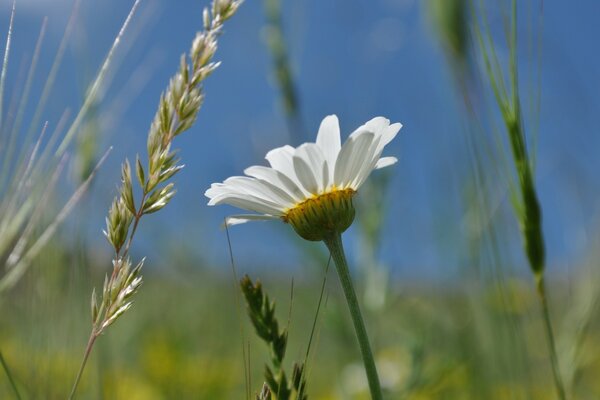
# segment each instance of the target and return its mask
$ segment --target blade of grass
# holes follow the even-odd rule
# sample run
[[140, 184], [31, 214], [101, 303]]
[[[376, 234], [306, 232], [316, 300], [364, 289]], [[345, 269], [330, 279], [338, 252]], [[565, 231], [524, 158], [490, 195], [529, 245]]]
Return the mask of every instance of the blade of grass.
[[113, 43], [101, 67], [99, 72], [91, 86], [87, 94], [83, 104], [73, 122], [64, 137], [55, 154], [59, 158], [65, 151], [86, 116], [88, 111], [93, 104], [98, 100], [98, 96], [104, 83], [104, 79], [107, 73], [115, 52], [121, 42], [124, 35], [139, 5], [141, 0], [136, 0], [131, 9]]
[[53, 63], [49, 73], [45, 81], [44, 86], [29, 126], [26, 136], [26, 138], [30, 136], [35, 132], [45, 106], [53, 87], [60, 66], [70, 37], [74, 27], [80, 4], [80, 0], [75, 0], [73, 4], [70, 16], [57, 51], [55, 55]]
[[[43, 20], [38, 37], [23, 90], [20, 94], [20, 100], [17, 109], [17, 113], [12, 128], [8, 137], [8, 143], [3, 165], [3, 175], [0, 179], [0, 187], [2, 186], [10, 169], [9, 167], [13, 158], [18, 152], [14, 151], [17, 136], [21, 126], [25, 112], [33, 80], [36, 70], [43, 41], [47, 27], [48, 20], [46, 16]], [[24, 143], [26, 147], [29, 142], [27, 138]], [[21, 163], [16, 164], [20, 165]]]
[[288, 128], [290, 134], [296, 141], [301, 142], [305, 140], [305, 132], [300, 112], [300, 107], [297, 89], [294, 79], [284, 34], [280, 0], [264, 0], [264, 6], [267, 22], [267, 27], [268, 33], [266, 36], [267, 47], [271, 54], [273, 65], [274, 78], [279, 88], [281, 101]]
[[[15, 172], [17, 186], [13, 189], [9, 189], [11, 194], [7, 199], [1, 210], [4, 215], [9, 215], [14, 216], [7, 220], [0, 220], [0, 233], [6, 234], [6, 237], [13, 237], [25, 221], [29, 216], [29, 211], [33, 203], [29, 201], [28, 194], [33, 195], [32, 188], [32, 180], [30, 175], [33, 170], [33, 166], [35, 162], [41, 141], [43, 138], [47, 129], [47, 124], [45, 124], [36, 143], [33, 148], [26, 164], [20, 165], [22, 171]], [[0, 254], [5, 251], [7, 245], [6, 241], [0, 241]], [[52, 181], [51, 177], [48, 181]]]
[[7, 71], [11, 42], [13, 27], [16, 5], [16, 0], [14, 0], [13, 3], [9, 25], [7, 36], [6, 45], [3, 59], [2, 70], [0, 74], [0, 132], [2, 127], [3, 112], [3, 108], [4, 88]]
[[97, 172], [108, 156], [113, 147], [110, 147], [101, 158], [92, 172], [85, 182], [78, 188], [49, 225], [22, 257], [8, 272], [0, 281], [0, 293], [14, 286], [26, 271], [33, 259], [43, 248], [55, 233], [58, 227], [64, 220], [83, 195], [87, 190]]
[[[16, 242], [9, 255], [6, 266], [9, 271], [20, 259], [21, 252], [26, 246], [29, 240], [29, 236], [43, 215], [43, 213], [49, 205], [49, 201], [35, 201], [41, 196], [51, 197], [67, 158], [63, 157], [56, 169], [53, 172], [43, 187], [36, 187], [36, 193], [28, 193], [23, 196], [13, 196], [7, 208], [7, 215], [15, 215], [9, 221], [9, 223], [4, 232], [8, 237], [15, 238]], [[0, 243], [0, 250], [5, 251], [6, 243]]]
[[[227, 220], [225, 218], [224, 223], [224, 228], [226, 233], [231, 269], [234, 281], [234, 288], [236, 307], [242, 340], [242, 352], [244, 369], [245, 387], [245, 392], [246, 400], [249, 400], [251, 396], [251, 390], [250, 371], [249, 356], [246, 351], [246, 347], [244, 343], [246, 341], [246, 337], [242, 315], [242, 309], [238, 284], [239, 281], [235, 264], [235, 260], [233, 254], [230, 234], [228, 228]], [[249, 340], [247, 345], [249, 346]], [[249, 347], [248, 351], [249, 354]]]
[[15, 382], [10, 371], [10, 369], [3, 356], [1, 350], [0, 353], [0, 363], [2, 366], [9, 381], [10, 385], [14, 392], [16, 400], [21, 400], [22, 398]]
[[[303, 363], [304, 367], [300, 376], [300, 380], [302, 380], [308, 367], [308, 361], [316, 329], [321, 307], [323, 300], [328, 274], [329, 268], [331, 264], [332, 259], [330, 255], [327, 263], [320, 292], [318, 301], [317, 306], [313, 320], [306, 351]], [[302, 393], [297, 393], [297, 398], [299, 398]]]

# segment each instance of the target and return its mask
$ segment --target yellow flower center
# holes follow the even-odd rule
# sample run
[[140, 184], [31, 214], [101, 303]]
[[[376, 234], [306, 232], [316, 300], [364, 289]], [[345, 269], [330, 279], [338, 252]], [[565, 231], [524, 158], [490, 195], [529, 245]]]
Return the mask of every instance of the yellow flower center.
[[334, 188], [330, 191], [307, 199], [288, 209], [282, 218], [284, 222], [289, 223], [301, 237], [308, 240], [315, 241], [319, 241], [333, 234], [344, 232], [352, 223], [355, 215], [352, 199], [356, 191], [352, 189], [338, 189]]

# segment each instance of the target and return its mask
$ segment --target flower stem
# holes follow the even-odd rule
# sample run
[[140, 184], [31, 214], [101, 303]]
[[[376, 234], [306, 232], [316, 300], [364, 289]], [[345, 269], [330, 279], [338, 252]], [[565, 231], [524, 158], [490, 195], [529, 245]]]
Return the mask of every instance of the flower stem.
[[92, 331], [92, 332], [88, 341], [82, 362], [69, 396], [68, 399], [70, 400], [74, 399], [74, 396], [82, 375], [88, 359], [94, 344], [98, 336], [97, 336], [95, 328]]
[[324, 242], [328, 248], [335, 263], [340, 281], [345, 295], [354, 326], [365, 368], [369, 385], [371, 396], [373, 400], [382, 400], [382, 393], [375, 363], [369, 342], [364, 322], [360, 310], [356, 294], [351, 279], [344, 251], [340, 233], [336, 233], [325, 239]]
[[535, 274], [535, 276], [538, 296], [542, 307], [542, 311], [548, 343], [554, 380], [559, 400], [566, 400], [566, 395], [560, 372], [553, 331], [550, 317], [548, 304], [546, 296], [546, 287], [543, 272]]

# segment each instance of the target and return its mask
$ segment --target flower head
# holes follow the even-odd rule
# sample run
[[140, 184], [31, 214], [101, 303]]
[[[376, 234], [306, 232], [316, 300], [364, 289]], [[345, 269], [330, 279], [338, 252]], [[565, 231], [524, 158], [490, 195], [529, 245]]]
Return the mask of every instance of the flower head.
[[268, 151], [266, 158], [271, 166], [251, 166], [243, 172], [248, 176], [236, 176], [228, 178], [222, 183], [214, 183], [204, 194], [210, 199], [208, 205], [228, 204], [258, 213], [228, 217], [227, 224], [235, 224], [255, 220], [280, 219], [292, 225], [298, 234], [308, 240], [322, 240], [328, 235], [345, 231], [355, 218], [351, 199], [373, 170], [391, 165], [398, 161], [395, 157], [381, 157], [383, 149], [395, 136], [401, 127], [400, 123], [391, 124], [387, 118], [377, 117], [369, 121], [353, 132], [342, 146], [338, 118], [333, 114], [322, 120], [315, 143], [305, 143], [296, 148], [288, 145]]

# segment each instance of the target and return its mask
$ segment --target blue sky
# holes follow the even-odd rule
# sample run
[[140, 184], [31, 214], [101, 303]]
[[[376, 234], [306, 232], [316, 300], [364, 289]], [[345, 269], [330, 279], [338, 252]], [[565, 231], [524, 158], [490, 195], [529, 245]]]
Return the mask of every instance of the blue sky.
[[[462, 133], [466, 125], [442, 51], [438, 45], [421, 1], [407, 0], [354, 1], [330, 0], [284, 2], [284, 21], [301, 104], [302, 121], [310, 137], [315, 135], [321, 118], [332, 113], [339, 115], [343, 136], [374, 116], [382, 115], [405, 126], [386, 152], [401, 159], [393, 171], [381, 258], [401, 276], [444, 275], [455, 269], [462, 259], [454, 244], [462, 234], [461, 198], [465, 183], [460, 179], [468, 165]], [[178, 194], [168, 208], [144, 221], [140, 238], [140, 252], [156, 253], [157, 259], [167, 263], [170, 257], [154, 249], [169, 245], [188, 250], [215, 266], [227, 262], [226, 234], [218, 228], [224, 216], [236, 211], [228, 207], [208, 208], [203, 193], [211, 183], [239, 173], [247, 166], [264, 163], [263, 156], [271, 148], [295, 141], [287, 132], [264, 41], [265, 18], [261, 2], [247, 1], [225, 29], [216, 58], [224, 63], [206, 82], [206, 99], [196, 126], [175, 143], [187, 168], [176, 177]], [[600, 143], [597, 133], [600, 115], [598, 96], [600, 61], [597, 44], [600, 3], [592, 0], [576, 2], [544, 2], [540, 129], [537, 174], [551, 268], [564, 269], [579, 264], [591, 252], [597, 230], [599, 187], [597, 174]], [[101, 232], [105, 212], [115, 191], [121, 159], [145, 152], [145, 138], [160, 95], [201, 23], [201, 9], [208, 2], [187, 0], [143, 0], [127, 37], [100, 113], [105, 121], [99, 137], [100, 148], [115, 147], [91, 195], [77, 213], [77, 219], [102, 248]], [[46, 116], [52, 126], [66, 106], [77, 109], [87, 82], [99, 66], [133, 1], [107, 0], [100, 2], [83, 0], [75, 33], [59, 75], [56, 90]], [[17, 78], [21, 61], [29, 58], [44, 15], [49, 16], [48, 30], [36, 85], [40, 86], [60, 39], [73, 1], [20, 0], [18, 4], [9, 77]], [[281, 235], [285, 228], [269, 222], [233, 228], [232, 239], [238, 262], [248, 265], [296, 265], [300, 259], [294, 235]], [[0, 3], [0, 28], [6, 31], [11, 2]], [[526, 51], [522, 58], [524, 69], [531, 62]], [[348, 240], [351, 253], [355, 236], [349, 231]], [[513, 232], [517, 235], [515, 222], [508, 220]], [[521, 256], [513, 259], [524, 266]], [[513, 248], [518, 252], [518, 237]]]

